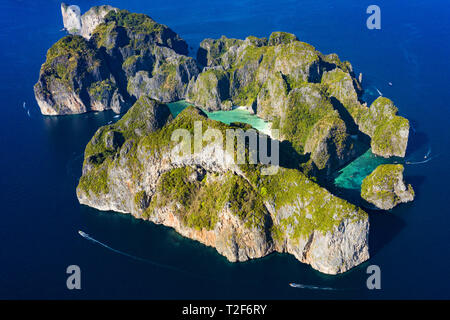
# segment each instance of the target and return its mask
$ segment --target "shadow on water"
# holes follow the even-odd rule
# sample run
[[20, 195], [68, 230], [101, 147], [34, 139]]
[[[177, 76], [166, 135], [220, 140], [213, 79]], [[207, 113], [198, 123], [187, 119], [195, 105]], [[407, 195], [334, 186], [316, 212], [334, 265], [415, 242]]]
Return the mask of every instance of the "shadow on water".
[[415, 120], [409, 120], [410, 124], [410, 129], [407, 149], [405, 158], [407, 159], [421, 152], [425, 153], [432, 150], [429, 149], [430, 141], [428, 135], [420, 130], [420, 124]]
[[414, 190], [415, 196], [416, 197], [420, 196], [421, 191], [421, 187], [427, 178], [428, 177], [420, 175], [408, 176], [408, 174], [405, 178], [406, 185], [407, 184], [411, 184]]
[[338, 112], [340, 117], [342, 118], [345, 123], [347, 127], [348, 132], [351, 134], [355, 134], [359, 132], [358, 127], [353, 118], [348, 111], [342, 104], [339, 100], [334, 97], [330, 97], [332, 98], [330, 99], [334, 109]]
[[406, 151], [406, 157], [404, 158], [409, 158], [409, 157], [414, 155], [420, 151], [426, 149], [430, 142], [428, 137], [425, 133], [421, 132], [414, 132], [410, 131], [410, 133], [407, 150]]
[[395, 238], [406, 225], [405, 221], [399, 217], [389, 212], [384, 211], [380, 210], [370, 210], [364, 209], [369, 215], [370, 228], [369, 241], [369, 252], [371, 257], [375, 256], [387, 245]]
[[279, 162], [280, 166], [285, 168], [292, 169], [299, 169], [299, 164], [307, 162], [309, 159], [310, 155], [309, 153], [304, 155], [297, 152], [290, 141], [285, 140], [279, 143], [279, 149], [280, 153], [279, 158]]

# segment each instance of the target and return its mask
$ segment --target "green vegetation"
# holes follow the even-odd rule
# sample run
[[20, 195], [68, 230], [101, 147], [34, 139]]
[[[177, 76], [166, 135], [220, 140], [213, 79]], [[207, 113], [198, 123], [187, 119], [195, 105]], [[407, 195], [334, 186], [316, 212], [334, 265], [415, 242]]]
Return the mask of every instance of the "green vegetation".
[[108, 184], [108, 165], [104, 165], [93, 169], [93, 171], [86, 175], [84, 175], [80, 178], [78, 187], [82, 190], [87, 193], [93, 192], [97, 196], [108, 193], [109, 189]]
[[199, 74], [194, 86], [195, 86], [194, 90], [195, 94], [193, 92], [189, 92], [188, 98], [195, 101], [196, 104], [203, 106], [207, 106], [207, 101], [214, 98], [217, 93], [221, 99], [225, 100], [229, 96], [221, 96], [221, 90], [220, 86], [223, 81], [228, 81], [228, 73], [222, 70], [214, 69], [210, 69], [206, 71]]
[[[404, 167], [398, 163], [397, 165], [391, 164], [379, 165], [369, 176], [368, 176], [363, 180], [361, 190], [361, 197], [369, 202], [374, 204], [382, 209], [392, 209], [397, 203], [402, 202], [396, 191], [396, 185], [402, 182]], [[414, 195], [411, 185], [408, 185], [409, 192], [410, 192]]]
[[363, 198], [370, 198], [374, 196], [380, 199], [384, 199], [388, 197], [390, 199], [394, 202], [395, 193], [394, 192], [394, 185], [397, 183], [398, 177], [403, 175], [404, 167], [400, 164], [385, 164], [379, 166], [368, 176], [364, 179], [361, 188], [361, 194]]
[[142, 206], [146, 199], [146, 192], [144, 190], [140, 190], [142, 191], [137, 192], [134, 197], [134, 202], [136, 206], [137, 207], [141, 209], [142, 209]]
[[367, 107], [364, 114], [360, 117], [359, 122], [361, 131], [372, 137], [371, 145], [374, 153], [385, 155], [389, 155], [404, 156], [407, 140], [400, 144], [400, 140], [403, 140], [402, 135], [409, 132], [409, 121], [406, 119], [397, 115], [398, 110], [390, 99], [382, 97], [378, 97], [367, 110]]
[[114, 21], [109, 23], [102, 23], [97, 26], [94, 31], [92, 35], [92, 40], [96, 43], [97, 47], [97, 48], [104, 47], [107, 49], [111, 49], [114, 48], [115, 44], [115, 40], [118, 35], [117, 25]]
[[125, 60], [122, 65], [123, 68], [128, 68], [136, 63], [139, 58], [139, 55], [135, 55], [131, 56], [126, 59]]
[[[131, 13], [126, 10], [112, 10], [104, 17], [104, 22], [98, 25], [95, 29], [92, 36], [93, 41], [97, 44], [97, 47], [104, 47], [107, 49], [111, 49], [119, 42], [122, 47], [128, 47], [136, 51], [136, 54], [139, 55], [141, 51], [149, 49], [154, 42], [158, 43], [162, 45], [172, 46], [178, 40], [170, 36], [177, 36], [169, 28], [164, 25], [157, 23], [148, 16], [144, 14]], [[125, 37], [120, 33], [126, 31], [127, 36]], [[116, 44], [116, 40], [120, 41]]]
[[309, 84], [309, 88], [314, 92], [313, 94], [309, 93], [307, 97], [302, 90], [293, 90], [289, 95], [284, 118], [281, 124], [281, 134], [283, 138], [291, 142], [294, 148], [300, 153], [305, 153], [305, 144], [312, 130], [318, 121], [324, 118], [339, 117], [329, 101], [328, 101], [318, 85], [313, 84]]
[[[324, 233], [331, 231], [345, 219], [358, 219], [367, 218], [365, 213], [343, 200], [335, 197], [310, 180], [298, 170], [281, 168], [277, 175], [265, 176], [260, 174], [261, 165], [239, 165], [245, 177], [230, 172], [218, 174], [208, 172], [200, 173], [190, 167], [175, 168], [162, 174], [158, 180], [156, 193], [151, 197], [150, 203], [143, 206], [146, 195], [142, 190], [134, 195], [134, 201], [143, 218], [148, 218], [159, 208], [170, 206], [185, 225], [200, 230], [212, 230], [217, 225], [219, 213], [226, 208], [249, 228], [266, 229], [268, 214], [265, 204], [270, 204], [279, 215], [285, 208], [289, 214], [280, 216], [277, 223], [271, 228], [272, 236], [277, 242], [288, 235], [292, 240], [309, 236], [315, 229]], [[220, 129], [225, 135], [225, 130], [232, 127], [207, 118], [198, 108], [186, 107], [178, 116], [156, 131], [145, 131], [141, 122], [143, 111], [149, 108], [146, 99], [141, 100], [116, 124], [100, 128], [86, 148], [86, 158], [85, 163], [94, 166], [80, 181], [80, 188], [86, 192], [103, 193], [108, 191], [107, 170], [116, 163], [115, 154], [118, 150], [107, 150], [104, 141], [107, 133], [116, 130], [123, 135], [125, 142], [120, 149], [121, 155], [129, 165], [134, 181], [139, 181], [142, 170], [138, 154], [140, 159], [148, 159], [152, 154], [158, 156], [166, 153], [172, 147], [171, 134], [174, 129], [186, 129], [193, 133], [194, 121], [203, 121], [203, 130], [210, 128]], [[134, 141], [133, 145], [127, 149], [126, 157], [122, 155], [122, 151], [130, 141]], [[139, 135], [135, 133], [136, 128], [143, 132]]]
[[151, 207], [153, 208], [169, 205], [174, 202], [182, 207], [176, 206], [176, 213], [187, 226], [201, 230], [201, 229], [212, 230], [215, 226], [218, 220], [218, 214], [227, 206], [231, 213], [237, 216], [249, 228], [254, 227], [264, 229], [266, 212], [262, 199], [242, 177], [229, 173], [222, 176], [212, 173], [206, 174], [201, 181], [197, 180], [197, 176], [195, 170], [190, 167], [184, 167], [182, 168], [176, 168], [163, 174], [160, 179], [158, 185], [158, 195], [152, 199]]
[[367, 214], [360, 209], [342, 199], [336, 197], [307, 178], [300, 171], [293, 169], [286, 169], [280, 168], [277, 174], [264, 176], [259, 174], [258, 169], [249, 165], [244, 168], [245, 174], [249, 179], [253, 185], [267, 190], [263, 200], [273, 205], [277, 213], [284, 208], [288, 208], [290, 215], [279, 217], [280, 221], [275, 228], [275, 237], [279, 239], [283, 237], [290, 230], [289, 236], [293, 239], [298, 239], [307, 237], [315, 230], [320, 231], [325, 234], [337, 227], [345, 218], [354, 221], [367, 218]]
[[220, 37], [222, 38], [216, 39], [206, 39], [201, 42], [200, 47], [203, 48], [208, 48], [208, 53], [207, 57], [205, 57], [207, 61], [202, 61], [210, 66], [214, 66], [223, 64], [222, 57], [228, 50], [230, 48], [235, 45], [241, 44], [244, 41], [236, 39], [230, 39], [224, 36]]
[[321, 59], [326, 62], [330, 64], [334, 64], [335, 65], [346, 73], [349, 73], [352, 69], [350, 62], [346, 61], [341, 62], [337, 54], [333, 53], [326, 55], [320, 55]]
[[100, 101], [107, 98], [107, 97], [111, 97], [115, 88], [115, 84], [109, 79], [105, 80], [92, 83], [88, 90], [89, 93], [91, 97], [98, 101]]
[[294, 41], [298, 41], [298, 38], [293, 34], [285, 32], [274, 32], [270, 35], [268, 44], [271, 46], [273, 46], [281, 44], [286, 44], [290, 43]]
[[357, 94], [353, 86], [353, 81], [350, 75], [342, 70], [338, 68], [331, 71], [324, 73], [321, 83], [325, 86], [327, 94], [331, 97], [335, 97], [345, 108], [349, 112], [351, 116], [358, 125], [360, 122], [360, 118], [367, 112], [368, 108], [364, 106], [359, 103]]
[[[101, 62], [98, 58], [95, 50], [88, 41], [86, 41], [83, 37], [76, 35], [69, 35], [64, 37], [54, 44], [47, 52], [46, 60], [40, 70], [48, 77], [47, 84], [52, 81], [59, 81], [66, 87], [72, 90], [75, 90], [73, 80], [76, 72], [80, 73], [78, 76], [80, 77], [91, 69], [100, 66]], [[79, 68], [79, 64], [83, 66], [83, 68]]]
[[161, 32], [168, 27], [157, 23], [145, 14], [131, 13], [126, 10], [119, 10], [117, 11], [110, 11], [105, 17], [105, 23], [115, 22], [118, 26], [126, 28], [135, 33], [146, 33], [144, 34], [157, 33]]
[[165, 89], [166, 90], [170, 90], [170, 89], [175, 87], [176, 86], [178, 81], [176, 77], [177, 75], [177, 65], [172, 63], [165, 63], [158, 67], [160, 68], [154, 70], [153, 72], [156, 73], [161, 74], [165, 76], [165, 80], [161, 87]]
[[401, 202], [408, 202], [414, 200], [414, 191], [411, 185], [405, 185], [403, 179], [403, 173], [404, 169], [403, 165], [397, 164], [386, 164], [379, 166], [368, 176], [363, 180], [361, 190], [361, 197], [381, 209], [387, 210], [391, 209]]

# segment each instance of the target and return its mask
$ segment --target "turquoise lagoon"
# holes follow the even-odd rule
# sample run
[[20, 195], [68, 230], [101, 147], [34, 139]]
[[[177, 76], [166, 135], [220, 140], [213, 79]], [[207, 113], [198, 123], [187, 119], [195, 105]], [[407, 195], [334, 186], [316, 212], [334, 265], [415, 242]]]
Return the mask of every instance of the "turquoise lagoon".
[[[370, 148], [357, 158], [335, 173], [334, 185], [340, 189], [360, 190], [363, 179], [373, 171], [378, 165], [397, 162], [396, 160], [388, 159], [373, 154]], [[242, 107], [236, 107], [228, 111], [216, 111], [210, 112], [203, 110], [207, 115], [211, 119], [228, 124], [235, 122], [239, 122], [248, 124], [259, 131], [270, 135], [270, 123], [265, 121]], [[173, 116], [175, 117], [185, 108], [191, 104], [183, 100], [167, 104]]]
[[[228, 124], [235, 122], [239, 122], [248, 124], [257, 130], [263, 133], [270, 135], [270, 123], [265, 121], [242, 107], [236, 107], [231, 110], [227, 111], [216, 111], [210, 112], [203, 110], [207, 115], [211, 119], [222, 122]], [[192, 104], [188, 103], [184, 100], [181, 100], [176, 102], [167, 104], [173, 116], [176, 117], [183, 109]]]

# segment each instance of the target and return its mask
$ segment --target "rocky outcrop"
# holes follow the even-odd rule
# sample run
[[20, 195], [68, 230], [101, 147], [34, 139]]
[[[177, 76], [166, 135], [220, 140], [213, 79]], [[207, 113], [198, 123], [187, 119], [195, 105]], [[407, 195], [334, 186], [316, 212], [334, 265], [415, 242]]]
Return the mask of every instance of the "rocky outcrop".
[[89, 40], [95, 28], [100, 24], [104, 22], [104, 18], [111, 10], [118, 11], [118, 9], [108, 5], [96, 6], [93, 7], [81, 16], [80, 8], [75, 5], [68, 5], [64, 3], [61, 3], [61, 9], [63, 20], [64, 27], [67, 31], [70, 34], [83, 36], [85, 39]]
[[361, 191], [361, 197], [370, 203], [374, 204], [377, 207], [384, 210], [389, 210], [401, 203], [409, 202], [414, 200], [414, 192], [411, 185], [406, 185], [403, 178], [403, 173], [404, 169], [403, 165], [386, 164], [378, 166], [372, 173], [363, 180]]
[[214, 140], [195, 153], [183, 152], [178, 141], [172, 141], [171, 136], [175, 129], [186, 129], [192, 136], [194, 121], [201, 121], [203, 129], [210, 128], [219, 130], [225, 135], [226, 130], [235, 127], [208, 119], [202, 111], [193, 107], [186, 108], [173, 121], [167, 114], [167, 107], [146, 97], [141, 97], [122, 119], [114, 124], [100, 128], [86, 148], [82, 176], [76, 191], [79, 202], [99, 209], [130, 213], [134, 216], [171, 227], [181, 234], [215, 248], [230, 261], [243, 261], [264, 256], [275, 251], [290, 253], [321, 272], [332, 274], [344, 272], [368, 259], [368, 216], [360, 209], [334, 196], [307, 178], [298, 170], [280, 168], [277, 175], [261, 175], [260, 165], [238, 165], [229, 159], [235, 155], [217, 152], [218, 143]]
[[[302, 154], [310, 152], [312, 161], [317, 168], [328, 172], [351, 160], [354, 155], [353, 143], [348, 138], [348, 134], [356, 135], [361, 133], [370, 137], [372, 150], [375, 154], [385, 157], [397, 156], [404, 157], [408, 139], [409, 125], [407, 120], [396, 115], [397, 110], [388, 99], [379, 99], [369, 109], [359, 101], [362, 91], [360, 80], [356, 78], [351, 65], [348, 61], [341, 61], [336, 54], [323, 55], [313, 47], [300, 41], [295, 35], [283, 32], [273, 32], [269, 39], [263, 38], [249, 37], [244, 40], [230, 39], [223, 36], [219, 39], [206, 39], [200, 44], [197, 59], [205, 68], [189, 87], [186, 99], [197, 106], [211, 110], [226, 110], [235, 105], [245, 106], [264, 119], [273, 123], [272, 128], [280, 130], [280, 138], [291, 142], [296, 151]], [[339, 132], [339, 136], [325, 139], [317, 139], [319, 130], [325, 136]], [[321, 118], [337, 110], [333, 117], [333, 121]], [[300, 89], [304, 102], [299, 104], [297, 97]], [[318, 123], [313, 138], [307, 137], [312, 133], [311, 128]], [[341, 142], [339, 146], [327, 144], [337, 140]], [[306, 149], [305, 140], [310, 140]], [[385, 106], [392, 104], [392, 108]]]
[[[198, 68], [195, 60], [187, 56], [188, 50], [186, 42], [168, 27], [160, 24], [143, 14], [137, 14], [107, 6], [92, 7], [81, 18], [81, 28], [76, 35], [67, 36], [56, 43], [48, 50], [46, 62], [42, 66], [38, 82], [35, 86], [35, 96], [43, 114], [55, 115], [81, 113], [93, 110], [99, 111], [111, 109], [118, 113], [129, 108], [140, 96], [147, 95], [164, 103], [184, 99], [190, 79], [198, 75]], [[70, 15], [73, 9], [62, 4], [64, 24], [72, 23]]]
[[[164, 102], [171, 102], [180, 100], [185, 98], [189, 81], [198, 74], [198, 69], [196, 63], [192, 58], [177, 54], [173, 50], [163, 47], [155, 47], [150, 56], [138, 58], [134, 55], [128, 58], [122, 65], [125, 70], [129, 74], [127, 88], [129, 94], [137, 98], [143, 95], [148, 95], [154, 99]], [[140, 59], [153, 61], [152, 67], [141, 65], [139, 61]], [[127, 62], [130, 60], [136, 61], [134, 62]]]
[[344, 112], [349, 114], [353, 122], [357, 125], [359, 130], [367, 135], [371, 138], [371, 147], [373, 153], [387, 158], [392, 156], [405, 157], [409, 134], [409, 121], [406, 119], [397, 115], [398, 110], [394, 105], [391, 100], [381, 97], [375, 100], [369, 108], [359, 102], [359, 97], [354, 85], [355, 81], [346, 73], [339, 69], [335, 69], [324, 73], [322, 78], [322, 82], [325, 86], [329, 95], [336, 99], [335, 104]]
[[228, 73], [224, 71], [222, 67], [210, 67], [199, 75], [198, 78], [193, 78], [187, 93], [186, 99], [190, 101], [196, 105], [200, 106], [209, 111], [226, 110], [230, 110], [232, 106], [229, 94], [229, 77]]
[[349, 138], [349, 130], [327, 95], [325, 87], [320, 82], [323, 73], [336, 67], [353, 79], [350, 63], [340, 61], [337, 55], [324, 56], [313, 47], [299, 40], [295, 35], [282, 32], [274, 32], [268, 39], [264, 38], [249, 37], [244, 40], [229, 39], [223, 36], [219, 39], [206, 39], [201, 43], [197, 58], [200, 64], [205, 66], [200, 75], [192, 80], [185, 99], [197, 106], [210, 110], [227, 110], [236, 105], [245, 106], [262, 118], [272, 123], [272, 129], [279, 129], [279, 139], [289, 141], [298, 154], [310, 154], [315, 167], [325, 172], [329, 172], [349, 161], [354, 155], [353, 143]]
[[119, 9], [113, 7], [108, 5], [103, 5], [101, 6], [97, 6], [93, 7], [83, 14], [81, 18], [81, 30], [80, 35], [89, 40], [93, 32], [97, 26], [105, 21], [105, 16], [111, 11], [118, 11]]
[[80, 9], [78, 6], [74, 5], [70, 5], [70, 6], [64, 3], [61, 3], [61, 10], [63, 21], [64, 28], [66, 29], [68, 33], [73, 34], [80, 34], [82, 28], [81, 15]]
[[361, 117], [359, 121], [359, 129], [371, 137], [371, 147], [373, 153], [387, 157], [395, 156], [400, 157], [405, 157], [408, 142], [410, 125], [408, 120], [397, 115], [398, 110], [394, 105], [392, 101], [383, 97], [379, 97], [374, 101], [370, 107]]
[[34, 88], [35, 96], [42, 113], [46, 115], [58, 115], [82, 113], [93, 110], [98, 111], [111, 109], [119, 113], [128, 107], [130, 103], [124, 94], [110, 70], [103, 55], [89, 42], [80, 36], [76, 35], [70, 35], [61, 39], [48, 50], [46, 62], [42, 65], [38, 82]]

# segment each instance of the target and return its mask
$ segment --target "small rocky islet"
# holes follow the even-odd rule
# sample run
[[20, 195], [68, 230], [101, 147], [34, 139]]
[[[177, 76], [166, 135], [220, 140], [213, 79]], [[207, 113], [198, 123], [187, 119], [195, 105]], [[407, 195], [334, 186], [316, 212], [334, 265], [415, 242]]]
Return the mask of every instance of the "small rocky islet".
[[[213, 247], [230, 261], [244, 261], [265, 256], [273, 252], [287, 252], [321, 272], [329, 274], [343, 273], [369, 259], [369, 216], [362, 209], [334, 195], [318, 183], [356, 158], [358, 144], [369, 144], [374, 154], [387, 158], [405, 156], [409, 133], [409, 120], [397, 115], [398, 111], [390, 99], [379, 97], [368, 107], [361, 99], [362, 92], [361, 77], [356, 77], [350, 63], [339, 59], [336, 54], [324, 55], [291, 33], [273, 32], [268, 39], [250, 36], [243, 40], [226, 38], [206, 39], [201, 42], [196, 59], [188, 56], [188, 44], [167, 26], [157, 23], [147, 15], [134, 13], [107, 6], [94, 7], [79, 17], [74, 7], [61, 4], [65, 29], [71, 34], [62, 38], [49, 49], [34, 90], [42, 115], [64, 115], [112, 109], [116, 113], [126, 112], [118, 122], [99, 128], [86, 147], [82, 173], [76, 193], [80, 203], [99, 209], [131, 214], [136, 217], [171, 227], [184, 236]], [[170, 153], [175, 144], [170, 138], [174, 129], [185, 129], [193, 133], [193, 121], [202, 121], [204, 129], [213, 128], [225, 133], [226, 129], [249, 128], [239, 123], [227, 124], [209, 119], [205, 112], [230, 110], [235, 106], [244, 107], [279, 130], [280, 150], [280, 167], [276, 175], [261, 175], [261, 165], [225, 163], [216, 158], [213, 146], [208, 145], [199, 152], [171, 161]], [[363, 198], [383, 209], [389, 209], [398, 203], [406, 201], [405, 194], [413, 188], [403, 186], [402, 171], [389, 167], [375, 170], [363, 183]], [[167, 103], [186, 100], [190, 105], [173, 118]], [[394, 202], [378, 201], [380, 192], [392, 195]], [[387, 181], [389, 177], [396, 181], [377, 185], [378, 181]]]

